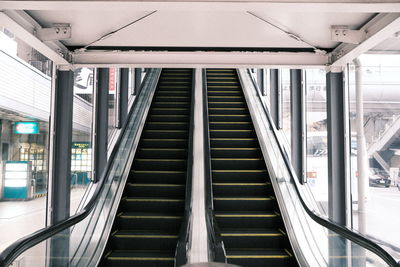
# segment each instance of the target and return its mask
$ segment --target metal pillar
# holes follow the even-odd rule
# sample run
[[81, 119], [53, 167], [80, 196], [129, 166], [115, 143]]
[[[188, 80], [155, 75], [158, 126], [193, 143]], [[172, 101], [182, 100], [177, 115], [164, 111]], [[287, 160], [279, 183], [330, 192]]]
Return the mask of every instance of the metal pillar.
[[280, 122], [281, 114], [281, 89], [280, 76], [279, 69], [271, 69], [270, 72], [270, 112], [273, 120], [277, 129], [281, 129], [281, 120]]
[[142, 69], [140, 68], [135, 68], [134, 70], [135, 80], [134, 78], [135, 82], [134, 87], [135, 95], [138, 95], [140, 93], [141, 79], [142, 73]]
[[266, 70], [264, 69], [257, 69], [257, 82], [259, 86], [260, 91], [263, 96], [266, 96]]
[[[53, 125], [54, 133], [52, 140], [52, 163], [50, 177], [51, 181], [49, 190], [50, 192], [49, 196], [50, 212], [49, 218], [50, 224], [54, 224], [68, 218], [70, 214], [70, 198], [71, 176], [71, 155], [73, 108], [73, 95], [74, 71], [63, 71], [57, 70], [56, 77], [53, 102], [54, 108], [54, 112], [52, 121]], [[67, 230], [56, 237], [51, 239], [49, 253], [51, 254], [49, 262], [49, 266], [67, 266], [69, 255], [69, 230]]]
[[119, 127], [123, 127], [125, 123], [127, 118], [128, 108], [128, 101], [129, 95], [128, 97], [129, 77], [129, 69], [127, 68], [122, 68], [124, 69], [120, 69], [120, 73], [119, 100], [119, 124], [118, 122]]
[[96, 75], [97, 79], [97, 86], [95, 94], [95, 109], [94, 132], [94, 152], [93, 156], [94, 160], [93, 164], [94, 168], [93, 173], [93, 181], [98, 182], [105, 168], [107, 161], [108, 128], [108, 101], [109, 79], [109, 69], [105, 68], [99, 68]]
[[[349, 150], [348, 145], [348, 127], [347, 103], [346, 105], [347, 95], [345, 89], [343, 72], [329, 72], [326, 77], [327, 87], [327, 111], [328, 133], [328, 196], [329, 218], [340, 225], [346, 226], [347, 222], [347, 195], [348, 161]], [[332, 234], [329, 240], [329, 244], [330, 266], [346, 266], [346, 242], [339, 236]]]
[[295, 70], [290, 70], [291, 96], [291, 159], [292, 165], [298, 178], [301, 183], [305, 183], [305, 158], [306, 156], [305, 151], [306, 151], [305, 147], [306, 143], [305, 136], [305, 114], [304, 110], [305, 104], [305, 92], [303, 84], [302, 70], [298, 69], [293, 69]]

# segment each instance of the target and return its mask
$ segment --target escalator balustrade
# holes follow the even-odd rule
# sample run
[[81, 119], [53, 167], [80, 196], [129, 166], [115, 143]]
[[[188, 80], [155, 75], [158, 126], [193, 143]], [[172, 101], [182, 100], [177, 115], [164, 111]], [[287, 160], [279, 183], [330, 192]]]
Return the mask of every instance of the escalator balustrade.
[[287, 236], [267, 170], [261, 150], [236, 71], [232, 69], [207, 69], [207, 88], [211, 167], [213, 195], [213, 202], [216, 220], [219, 228], [226, 252], [227, 262], [243, 266], [297, 266]]
[[113, 227], [101, 265], [102, 266], [174, 266], [176, 248], [180, 229], [184, 214], [186, 177], [187, 167], [192, 81], [192, 69], [163, 69], [145, 124], [131, 170]]

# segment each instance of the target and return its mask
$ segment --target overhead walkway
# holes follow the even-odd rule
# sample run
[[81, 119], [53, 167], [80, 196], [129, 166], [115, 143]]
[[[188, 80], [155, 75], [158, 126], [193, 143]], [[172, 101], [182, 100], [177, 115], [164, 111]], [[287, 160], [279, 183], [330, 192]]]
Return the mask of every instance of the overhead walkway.
[[[193, 69], [152, 69], [146, 76], [143, 86], [107, 164], [105, 172], [95, 187], [92, 197], [77, 214], [17, 241], [0, 254], [0, 267], [14, 265], [22, 266], [180, 266], [191, 262], [192, 244], [197, 241], [192, 238], [194, 232], [207, 235], [209, 244], [204, 250], [208, 255], [208, 260], [247, 266], [366, 266], [370, 263], [379, 266], [399, 266], [394, 258], [372, 241], [321, 216], [312, 198], [298, 181], [281, 145], [279, 132], [275, 129], [259, 91], [247, 70], [219, 69], [206, 69], [202, 99], [193, 98], [202, 94], [194, 94]], [[200, 161], [204, 162], [205, 202], [205, 228], [192, 228], [192, 207], [197, 207], [197, 199], [192, 198], [192, 169]], [[202, 141], [204, 148], [204, 158], [200, 158], [193, 153], [192, 137], [196, 127], [193, 110], [199, 105], [205, 107], [203, 120], [205, 137]]]
[[208, 69], [207, 73], [209, 134], [213, 201], [216, 219], [226, 251], [226, 259], [228, 263], [244, 266], [297, 266], [286, 232], [275, 197], [264, 160], [236, 71], [232, 69]]

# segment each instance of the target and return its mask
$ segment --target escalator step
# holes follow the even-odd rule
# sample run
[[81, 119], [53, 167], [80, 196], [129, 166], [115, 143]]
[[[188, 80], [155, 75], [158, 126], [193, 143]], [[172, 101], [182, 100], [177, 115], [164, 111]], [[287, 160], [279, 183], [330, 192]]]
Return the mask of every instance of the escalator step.
[[132, 230], [157, 230], [175, 233], [179, 231], [180, 227], [180, 223], [183, 217], [181, 213], [177, 214], [169, 213], [164, 212], [164, 213], [138, 212], [123, 212], [117, 215], [117, 229]]
[[262, 155], [261, 150], [258, 148], [211, 148], [211, 156], [214, 158], [229, 158], [227, 157], [236, 158], [240, 157], [247, 158], [252, 158], [261, 157]]
[[164, 171], [132, 170], [130, 180], [134, 179], [135, 182], [140, 183], [177, 183], [181, 183], [186, 180], [186, 171]]
[[141, 148], [137, 153], [137, 157], [144, 158], [186, 158], [187, 156], [187, 149], [181, 148]]
[[136, 266], [141, 266], [145, 267], [149, 266], [162, 267], [174, 267], [174, 257], [175, 259], [174, 253], [167, 252], [163, 251], [158, 251], [126, 250], [124, 251], [113, 251], [106, 255], [107, 266], [115, 267]]
[[279, 248], [285, 245], [285, 241], [286, 233], [279, 229], [234, 229], [232, 230], [223, 230], [221, 234], [224, 241], [224, 246], [231, 248], [238, 248], [253, 249], [266, 247], [271, 248]]
[[187, 160], [185, 159], [152, 159], [136, 158], [134, 161], [133, 165], [136, 171], [137, 170], [149, 170], [147, 169], [161, 171], [163, 170], [166, 171], [185, 171], [187, 166]]
[[113, 248], [117, 250], [167, 250], [174, 251], [178, 238], [178, 233], [168, 233], [157, 231], [147, 231], [119, 230], [121, 231], [116, 231], [111, 235]]
[[273, 193], [272, 189], [271, 184], [266, 182], [267, 183], [213, 183], [213, 191], [214, 195], [219, 196], [245, 196], [249, 195], [256, 196], [261, 196], [270, 195]]
[[213, 158], [211, 159], [212, 169], [215, 170], [221, 170], [228, 169], [232, 170], [241, 169], [252, 170], [252, 169], [256, 170], [258, 169], [265, 168], [265, 163], [263, 158]]
[[279, 214], [275, 212], [227, 212], [217, 211], [215, 215], [218, 225], [222, 229], [232, 229], [247, 228], [245, 229], [254, 228], [270, 228], [277, 227], [281, 222], [281, 218]]
[[268, 179], [268, 175], [266, 171], [267, 170], [212, 170], [212, 173], [213, 181], [222, 183], [223, 182], [255, 182], [253, 183], [262, 182], [266, 182]]
[[153, 212], [162, 211], [166, 212], [175, 213], [183, 212], [184, 206], [184, 199], [169, 198], [165, 198], [133, 197], [124, 197], [121, 201], [121, 206], [124, 211], [135, 212]]
[[185, 184], [170, 184], [162, 183], [164, 184], [144, 183], [127, 183], [127, 192], [129, 196], [134, 196], [141, 197], [145, 196], [150, 197], [174, 197], [185, 198]]
[[236, 197], [230, 196], [231, 197], [226, 197], [214, 196], [214, 206], [217, 211], [261, 211], [270, 210], [275, 207], [275, 199], [272, 197], [253, 197], [255, 196], [247, 197], [240, 196]]
[[265, 249], [259, 248], [261, 249], [255, 249], [251, 250], [245, 249], [242, 250], [238, 249], [226, 249], [227, 259], [228, 263], [243, 266], [255, 267], [256, 266], [290, 266], [293, 257], [292, 254], [285, 250], [277, 249]]

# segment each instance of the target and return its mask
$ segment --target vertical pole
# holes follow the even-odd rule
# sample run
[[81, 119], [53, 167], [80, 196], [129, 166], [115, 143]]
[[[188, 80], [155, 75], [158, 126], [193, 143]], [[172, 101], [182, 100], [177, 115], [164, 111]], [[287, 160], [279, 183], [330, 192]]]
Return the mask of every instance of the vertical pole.
[[128, 97], [129, 91], [128, 93], [129, 79], [129, 69], [127, 68], [123, 68], [121, 69], [120, 70], [120, 75], [119, 98], [120, 96], [119, 103], [119, 115], [120, 121], [119, 126], [122, 127], [125, 123], [127, 118], [128, 108], [128, 101], [129, 95]]
[[305, 91], [303, 85], [302, 70], [298, 69], [293, 69], [295, 70], [290, 70], [291, 96], [291, 159], [292, 165], [300, 182], [304, 184], [305, 174], [304, 176], [305, 152], [305, 114], [304, 110], [305, 102]]
[[93, 177], [95, 182], [99, 181], [107, 163], [107, 155], [108, 133], [108, 107], [109, 73], [109, 68], [99, 68], [97, 71], [97, 85], [95, 95], [95, 116], [94, 131], [95, 135], [94, 142], [94, 173]]
[[[327, 81], [327, 106], [328, 138], [328, 196], [329, 218], [333, 221], [343, 226], [347, 226], [347, 198], [348, 158], [349, 149], [347, 136], [348, 132], [347, 97], [344, 84], [344, 75], [342, 71], [338, 72], [331, 71], [327, 73], [326, 83]], [[344, 239], [334, 234], [330, 235], [329, 244], [330, 265], [335, 266], [346, 266], [347, 261], [346, 257], [346, 243]]]
[[135, 95], [138, 95], [140, 93], [141, 79], [142, 74], [141, 70], [143, 69], [139, 68], [135, 68], [135, 72], [134, 70], [135, 76]]
[[[73, 94], [74, 74], [72, 70], [63, 71], [57, 70], [56, 74], [55, 89], [53, 123], [54, 134], [52, 148], [52, 166], [51, 179], [52, 181], [50, 190], [51, 192], [50, 206], [51, 204], [50, 224], [54, 224], [68, 218], [70, 214], [70, 198], [71, 176], [71, 152], [72, 134], [73, 126], [72, 122], [73, 118]], [[50, 244], [50, 252], [51, 256], [49, 262], [50, 266], [67, 266], [69, 259], [69, 228], [59, 235], [51, 239]]]
[[259, 86], [260, 91], [263, 96], [266, 96], [266, 89], [265, 78], [266, 80], [265, 73], [265, 69], [257, 69], [257, 83]]
[[281, 105], [280, 96], [281, 98], [281, 89], [280, 74], [278, 69], [271, 69], [270, 72], [270, 112], [273, 120], [277, 129], [281, 129], [280, 115]]

